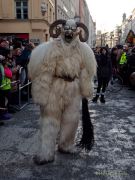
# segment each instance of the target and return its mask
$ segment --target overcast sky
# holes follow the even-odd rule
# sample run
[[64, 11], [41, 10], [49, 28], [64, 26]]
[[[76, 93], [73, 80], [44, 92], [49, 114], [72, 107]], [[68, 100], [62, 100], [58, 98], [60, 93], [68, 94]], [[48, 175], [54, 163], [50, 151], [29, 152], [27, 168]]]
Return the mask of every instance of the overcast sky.
[[89, 9], [94, 21], [96, 21], [97, 25], [97, 30], [100, 29], [103, 31], [110, 30], [112, 30], [116, 25], [120, 25], [122, 20], [122, 16], [124, 12], [127, 14], [127, 18], [131, 13], [132, 11], [135, 7], [135, 0], [86, 0], [88, 5]]

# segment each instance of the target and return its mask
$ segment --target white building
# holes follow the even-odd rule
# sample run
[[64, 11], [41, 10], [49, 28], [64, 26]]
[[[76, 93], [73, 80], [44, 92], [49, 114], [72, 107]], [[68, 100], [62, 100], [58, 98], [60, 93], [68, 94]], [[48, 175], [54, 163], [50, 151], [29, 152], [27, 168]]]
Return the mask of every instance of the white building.
[[82, 22], [88, 27], [89, 31], [89, 37], [88, 44], [91, 46], [89, 47], [93, 47], [95, 46], [96, 38], [96, 30], [95, 23], [93, 21], [88, 8], [87, 4], [85, 0], [57, 0], [57, 18], [55, 19], [65, 19], [65, 20], [69, 18], [73, 18], [75, 16], [80, 16]]
[[96, 24], [93, 20], [91, 15], [89, 15], [89, 28], [88, 26], [89, 30], [89, 37], [88, 44], [91, 46], [89, 47], [93, 47], [91, 48], [95, 47], [96, 43]]
[[132, 12], [132, 29], [134, 32], [135, 34], [135, 7], [134, 10]]
[[57, 0], [57, 19], [65, 19], [72, 18], [76, 15], [79, 15], [79, 0]]
[[82, 16], [83, 14], [82, 20], [83, 18], [83, 23], [88, 27], [89, 33], [89, 38], [87, 43], [88, 43], [91, 48], [95, 47], [96, 43], [96, 24], [93, 20], [91, 15], [87, 4], [85, 0], [81, 0], [83, 1], [83, 8], [82, 13], [83, 11]]
[[101, 45], [101, 30], [97, 30], [96, 37], [96, 46], [100, 47]]
[[[123, 18], [122, 26], [122, 30], [121, 39], [120, 40], [121, 44], [125, 44], [127, 37], [129, 33], [129, 32], [133, 32], [135, 35], [135, 7], [133, 11], [132, 10], [132, 15], [130, 15], [127, 19], [126, 16], [124, 20]], [[135, 36], [134, 38], [134, 45], [135, 43]]]

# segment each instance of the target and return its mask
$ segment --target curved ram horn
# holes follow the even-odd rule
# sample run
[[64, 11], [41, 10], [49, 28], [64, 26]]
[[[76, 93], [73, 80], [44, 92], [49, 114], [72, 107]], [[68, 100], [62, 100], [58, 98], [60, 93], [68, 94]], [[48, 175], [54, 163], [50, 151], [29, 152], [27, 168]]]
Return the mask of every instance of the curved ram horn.
[[[66, 22], [66, 20], [59, 19], [61, 20], [57, 20], [53, 22], [50, 26], [49, 31], [51, 37], [56, 38], [60, 35], [61, 31], [59, 27], [58, 29], [57, 26], [61, 24], [64, 25]], [[56, 32], [55, 34], [54, 32], [54, 28]]]
[[82, 36], [82, 32], [80, 30], [79, 37], [80, 41], [82, 42], [86, 42], [87, 41], [89, 37], [89, 33], [88, 29], [83, 23], [79, 22], [75, 23], [77, 24], [77, 27], [79, 27], [83, 29], [85, 33], [85, 37]]

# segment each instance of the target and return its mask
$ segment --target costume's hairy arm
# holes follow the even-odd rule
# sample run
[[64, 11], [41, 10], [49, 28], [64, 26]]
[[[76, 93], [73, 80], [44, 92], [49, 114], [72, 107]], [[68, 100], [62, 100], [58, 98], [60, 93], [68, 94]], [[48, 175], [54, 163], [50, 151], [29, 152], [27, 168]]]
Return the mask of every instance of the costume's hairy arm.
[[85, 43], [81, 44], [81, 50], [83, 62], [83, 67], [81, 71], [80, 80], [80, 85], [81, 93], [83, 97], [91, 97], [93, 93], [93, 78], [95, 74], [96, 76], [96, 70], [97, 66], [94, 53], [93, 52], [89, 46]]
[[50, 43], [45, 43], [38, 46], [38, 47], [33, 50], [28, 67], [29, 72], [29, 76], [32, 82], [32, 94], [34, 102], [41, 105], [46, 105], [48, 100], [49, 95], [52, 83], [54, 71], [55, 71], [56, 63], [54, 58], [52, 61], [50, 52], [52, 49], [52, 44]]

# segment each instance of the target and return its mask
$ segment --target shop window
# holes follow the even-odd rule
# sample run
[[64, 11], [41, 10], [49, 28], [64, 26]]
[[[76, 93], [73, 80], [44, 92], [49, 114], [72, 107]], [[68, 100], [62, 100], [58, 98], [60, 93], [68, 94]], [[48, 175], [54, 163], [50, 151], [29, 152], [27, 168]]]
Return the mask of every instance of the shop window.
[[15, 0], [16, 8], [16, 18], [19, 19], [28, 19], [28, 1], [26, 0]]

